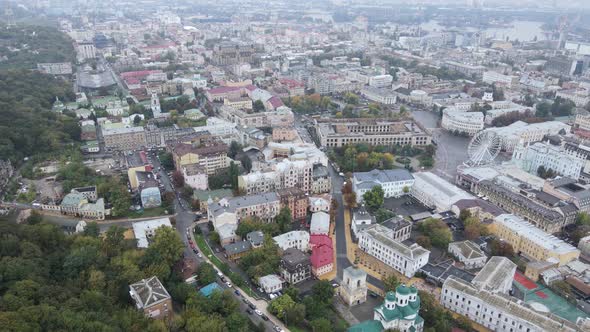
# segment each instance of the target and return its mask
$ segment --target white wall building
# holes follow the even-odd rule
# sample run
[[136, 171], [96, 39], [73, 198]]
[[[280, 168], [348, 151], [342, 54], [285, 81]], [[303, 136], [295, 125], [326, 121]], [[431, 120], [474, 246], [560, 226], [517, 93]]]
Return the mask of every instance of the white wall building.
[[309, 249], [310, 234], [306, 231], [292, 231], [273, 237], [273, 239], [282, 250], [286, 250], [290, 248], [294, 248], [304, 252], [308, 251]]
[[258, 281], [259, 284], [266, 294], [270, 294], [275, 293], [281, 290], [282, 290], [283, 281], [282, 280], [279, 276], [272, 274], [271, 275], [267, 275], [259, 278]]
[[359, 248], [409, 278], [413, 277], [416, 272], [422, 267], [427, 264], [430, 252], [417, 244], [413, 244], [409, 246], [397, 241], [386, 235], [389, 229], [380, 225], [375, 225], [360, 232], [359, 237]]
[[322, 235], [328, 235], [330, 228], [330, 214], [323, 212], [317, 212], [313, 213], [310, 224], [310, 232], [312, 236], [317, 234]]
[[573, 89], [568, 90], [560, 90], [556, 92], [556, 97], [560, 97], [567, 100], [574, 102], [577, 107], [585, 107], [590, 101], [590, 92], [585, 89], [578, 89], [580, 90]]
[[379, 75], [370, 77], [369, 80], [368, 85], [372, 87], [379, 88], [386, 88], [391, 87], [393, 81], [393, 77], [391, 75], [385, 74], [387, 75]]
[[471, 269], [480, 268], [484, 266], [487, 260], [487, 256], [485, 254], [478, 245], [471, 241], [467, 240], [465, 241], [453, 242], [449, 244], [448, 248], [448, 252], [455, 256], [461, 263], [463, 263], [466, 269]]
[[364, 194], [376, 186], [380, 186], [383, 190], [385, 198], [401, 196], [405, 194], [404, 190], [409, 191], [414, 183], [414, 178], [410, 172], [404, 169], [395, 169], [393, 170], [374, 170], [367, 172], [357, 172], [353, 173], [352, 182], [353, 191], [356, 193], [357, 202], [362, 202]]
[[419, 172], [413, 174], [415, 180], [410, 193], [414, 197], [425, 205], [435, 209], [440, 212], [450, 210], [453, 204], [462, 199], [474, 199], [473, 196], [431, 172]]
[[570, 126], [562, 122], [556, 121], [548, 121], [540, 123], [529, 124], [522, 121], [518, 121], [506, 127], [495, 127], [486, 129], [486, 131], [493, 131], [497, 133], [502, 140], [502, 149], [508, 152], [512, 152], [517, 145], [521, 142], [525, 144], [533, 142], [541, 141], [545, 135], [556, 135], [561, 131], [570, 132]]
[[444, 110], [441, 124], [442, 128], [443, 128], [451, 132], [465, 133], [471, 136], [484, 129], [484, 114], [481, 112], [448, 112]]
[[396, 103], [397, 99], [397, 95], [393, 93], [391, 89], [378, 88], [372, 87], [364, 87], [361, 91], [361, 95], [366, 98], [374, 102], [375, 102], [387, 105], [391, 105]]
[[138, 248], [147, 248], [149, 245], [150, 239], [154, 236], [157, 229], [161, 227], [172, 227], [171, 223], [169, 218], [161, 218], [157, 219], [135, 222], [132, 225], [135, 238], [137, 240], [137, 244]]
[[519, 82], [519, 77], [517, 76], [510, 75], [506, 75], [493, 71], [486, 71], [483, 75], [482, 79], [484, 83], [493, 84], [497, 84], [497, 83], [511, 87], [515, 86], [520, 83]]
[[512, 157], [512, 161], [520, 168], [529, 173], [536, 175], [539, 167], [543, 166], [546, 170], [550, 169], [562, 176], [570, 177], [577, 180], [585, 165], [585, 160], [576, 157], [567, 153], [563, 147], [554, 145], [547, 142], [537, 142], [530, 144], [522, 144], [517, 146], [514, 151]]

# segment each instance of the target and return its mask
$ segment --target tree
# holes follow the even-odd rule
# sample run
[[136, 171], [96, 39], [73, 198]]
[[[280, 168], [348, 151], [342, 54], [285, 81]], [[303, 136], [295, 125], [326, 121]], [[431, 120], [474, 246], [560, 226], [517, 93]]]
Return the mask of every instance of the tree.
[[312, 293], [315, 300], [321, 303], [326, 304], [330, 304], [334, 295], [334, 289], [331, 284], [328, 280], [321, 280], [312, 286]]
[[184, 250], [185, 246], [178, 234], [172, 227], [164, 226], [157, 228], [150, 244], [146, 252], [146, 256], [149, 263], [154, 263], [157, 261], [161, 261], [168, 266], [172, 266], [181, 256]]
[[212, 265], [206, 262], [200, 263], [196, 271], [197, 275], [199, 284], [203, 286], [207, 285], [213, 282], [215, 282], [216, 278], [216, 272]]
[[279, 319], [284, 321], [286, 317], [287, 311], [294, 307], [296, 303], [293, 301], [289, 295], [284, 294], [284, 295], [278, 297], [274, 299], [269, 303], [268, 307], [268, 311], [274, 315]]
[[229, 149], [228, 155], [231, 159], [235, 159], [236, 155], [240, 152], [242, 151], [242, 145], [237, 142], [232, 140], [230, 144]]
[[446, 250], [448, 245], [452, 240], [452, 234], [450, 230], [446, 224], [441, 220], [432, 218], [428, 218], [419, 225], [419, 229], [423, 234], [423, 235], [428, 237], [433, 246], [442, 249]]
[[133, 118], [133, 122], [135, 126], [136, 124], [136, 126], [140, 124], [141, 120], [141, 117], [137, 115], [136, 114]]
[[464, 221], [468, 218], [472, 216], [471, 211], [467, 209], [464, 209], [460, 211], [459, 219], [462, 221]]
[[294, 301], [297, 301], [299, 297], [299, 289], [291, 285], [287, 288], [283, 290], [283, 293], [290, 296]]
[[98, 237], [100, 233], [100, 230], [98, 224], [95, 222], [88, 222], [84, 230], [84, 235], [92, 237]]
[[372, 189], [368, 191], [363, 194], [363, 200], [365, 204], [369, 211], [373, 212], [380, 208], [383, 204], [384, 200], [384, 192], [381, 186], [378, 185], [373, 187]]
[[421, 235], [416, 238], [416, 243], [426, 249], [431, 249], [432, 247], [432, 245], [429, 237], [422, 235]]
[[264, 103], [260, 100], [256, 100], [253, 104], [253, 111], [256, 112], [261, 112], [265, 110], [265, 108]]
[[394, 291], [400, 283], [399, 280], [394, 274], [389, 274], [383, 281], [384, 285], [384, 289], [383, 289], [385, 292]]
[[172, 181], [175, 187], [180, 188], [184, 186], [184, 177], [182, 173], [179, 171], [177, 170], [172, 173]]
[[324, 318], [319, 318], [311, 321], [312, 331], [315, 332], [329, 332], [333, 331], [333, 328], [331, 323], [328, 319]]
[[536, 106], [536, 112], [535, 114], [537, 117], [544, 118], [548, 117], [550, 113], [551, 107], [551, 105], [550, 104], [546, 102], [541, 102], [543, 103], [538, 103]]
[[490, 248], [492, 253], [492, 255], [496, 256], [513, 257], [515, 253], [514, 252], [513, 248], [509, 243], [497, 239], [493, 239], [490, 244]]
[[238, 182], [239, 172], [238, 167], [233, 160], [230, 163], [229, 171], [229, 176], [231, 180], [231, 186], [234, 191], [237, 191], [238, 189]]
[[483, 224], [475, 217], [468, 217], [468, 218], [464, 220], [465, 234], [466, 238], [470, 240], [473, 240], [478, 238], [483, 235], [487, 235], [488, 234], [487, 227]]
[[385, 221], [394, 217], [395, 215], [396, 214], [387, 209], [383, 208], [380, 208], [375, 211], [374, 215], [378, 223], [381, 223]]
[[174, 168], [174, 163], [172, 154], [168, 152], [160, 152], [158, 155], [160, 163], [161, 163], [162, 167], [163, 167], [167, 170], [173, 170]]
[[590, 215], [586, 212], [579, 212], [576, 218], [576, 221], [577, 225], [586, 225], [590, 226]]
[[288, 207], [282, 207], [280, 211], [276, 218], [276, 221], [279, 226], [279, 229], [281, 233], [285, 233], [291, 229], [292, 220], [291, 211]]

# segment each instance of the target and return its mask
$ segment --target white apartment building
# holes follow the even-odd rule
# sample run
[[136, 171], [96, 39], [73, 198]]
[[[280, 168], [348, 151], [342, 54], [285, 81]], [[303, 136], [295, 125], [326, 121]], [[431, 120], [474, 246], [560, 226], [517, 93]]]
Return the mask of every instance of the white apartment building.
[[264, 172], [260, 171], [254, 172], [244, 175], [238, 177], [238, 188], [248, 194], [253, 194], [288, 188], [298, 188], [307, 193], [311, 192], [312, 181], [313, 164], [307, 160], [301, 160], [291, 161], [287, 159], [273, 165], [272, 170]]
[[483, 75], [482, 79], [484, 83], [493, 84], [501, 84], [510, 87], [516, 86], [519, 82], [519, 77], [517, 76], [510, 75], [506, 75], [493, 71], [486, 71]]
[[478, 245], [471, 241], [467, 240], [465, 241], [453, 242], [449, 244], [448, 248], [448, 252], [455, 256], [461, 263], [463, 263], [466, 269], [471, 269], [483, 267], [487, 261], [487, 257]]
[[481, 112], [446, 112], [446, 109], [443, 113], [441, 127], [451, 132], [456, 132], [465, 133], [471, 136], [484, 129], [484, 114]]
[[79, 61], [84, 61], [88, 59], [92, 59], [96, 58], [96, 49], [93, 43], [91, 42], [81, 42], [77, 44], [77, 57]]
[[360, 232], [359, 237], [359, 248], [371, 256], [372, 256], [409, 278], [413, 277], [418, 270], [427, 264], [430, 252], [417, 244], [413, 244], [409, 246], [394, 240], [386, 234], [392, 232], [386, 227], [378, 224], [367, 228]]
[[185, 184], [192, 188], [196, 190], [208, 190], [208, 176], [206, 171], [201, 167], [197, 164], [189, 164], [182, 167], [182, 172]]
[[542, 332], [546, 331], [565, 332], [582, 331], [577, 325], [553, 314], [535, 311], [532, 307], [509, 295], [508, 291], [511, 287], [516, 268], [515, 264], [503, 257], [492, 257], [471, 283], [465, 281], [454, 276], [448, 277], [443, 284], [440, 301], [444, 307], [473, 321], [492, 331], [505, 332]]
[[387, 105], [391, 105], [396, 103], [397, 99], [397, 95], [393, 93], [394, 92], [390, 89], [379, 88], [367, 86], [361, 90], [361, 95], [371, 101]]
[[257, 217], [266, 222], [271, 222], [277, 216], [280, 211], [280, 201], [277, 192], [269, 192], [264, 194], [250, 195], [228, 198], [224, 198], [217, 202], [208, 203], [207, 209], [209, 222], [210, 220], [216, 229], [220, 226], [226, 224], [233, 224], [237, 225], [240, 220], [245, 217]]
[[570, 132], [570, 126], [562, 122], [556, 121], [548, 121], [540, 123], [529, 124], [522, 121], [518, 121], [506, 127], [495, 127], [486, 129], [486, 131], [492, 131], [498, 134], [502, 140], [502, 150], [509, 152], [512, 152], [516, 146], [520, 143], [524, 144], [534, 142], [541, 141], [545, 135], [556, 135], [561, 131]]
[[576, 115], [574, 123], [574, 129], [579, 129], [587, 131], [590, 131], [590, 114], [581, 114], [581, 113]]
[[396, 169], [392, 170], [374, 170], [367, 172], [357, 172], [353, 173], [352, 184], [353, 190], [356, 194], [357, 202], [363, 202], [363, 195], [374, 187], [379, 185], [383, 189], [385, 198], [401, 196], [405, 194], [404, 189], [408, 192], [414, 183], [414, 179], [411, 173], [404, 169]]
[[294, 248], [306, 253], [309, 249], [310, 236], [309, 232], [305, 231], [292, 231], [273, 237], [273, 239], [282, 250], [286, 250], [290, 248]]
[[433, 208], [440, 212], [449, 211], [456, 202], [463, 199], [474, 199], [474, 197], [468, 193], [431, 172], [419, 172], [413, 174], [415, 180], [410, 192], [411, 195], [428, 207]]
[[538, 142], [530, 144], [519, 144], [514, 150], [512, 157], [512, 161], [520, 168], [529, 173], [536, 175], [538, 168], [542, 166], [546, 169], [550, 169], [563, 176], [570, 177], [577, 180], [585, 165], [585, 160], [569, 154], [565, 150], [562, 146], [558, 146], [545, 142]]
[[387, 74], [385, 75], [381, 75], [373, 76], [369, 77], [368, 84], [370, 87], [381, 88], [390, 88], [392, 84], [393, 80], [393, 76]]

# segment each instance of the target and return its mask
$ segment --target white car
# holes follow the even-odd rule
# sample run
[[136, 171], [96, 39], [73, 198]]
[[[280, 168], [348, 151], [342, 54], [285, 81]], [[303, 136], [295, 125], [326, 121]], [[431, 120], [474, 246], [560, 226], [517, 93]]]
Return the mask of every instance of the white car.
[[217, 272], [217, 274], [219, 277], [223, 277], [223, 273], [221, 272]]
[[257, 315], [262, 316], [262, 312], [260, 310], [256, 309], [255, 312]]
[[226, 284], [230, 289], [232, 286], [232, 284], [228, 281], [227, 280]]

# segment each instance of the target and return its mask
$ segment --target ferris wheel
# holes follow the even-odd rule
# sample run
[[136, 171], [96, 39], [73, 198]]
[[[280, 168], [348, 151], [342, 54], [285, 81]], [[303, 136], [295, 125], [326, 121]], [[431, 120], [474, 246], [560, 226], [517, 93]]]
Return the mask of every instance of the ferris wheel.
[[502, 139], [496, 132], [490, 131], [481, 131], [475, 135], [468, 145], [468, 153], [469, 159], [464, 163], [470, 166], [486, 165], [493, 162], [500, 152], [502, 147]]

